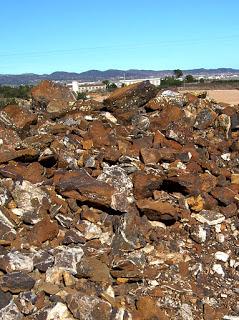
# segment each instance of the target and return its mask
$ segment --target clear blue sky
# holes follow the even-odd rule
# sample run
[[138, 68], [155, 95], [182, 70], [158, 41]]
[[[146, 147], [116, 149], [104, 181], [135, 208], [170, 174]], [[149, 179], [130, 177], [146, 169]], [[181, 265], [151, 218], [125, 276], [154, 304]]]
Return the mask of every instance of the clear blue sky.
[[61, 70], [78, 72], [94, 69], [104, 70], [109, 69], [128, 69], [132, 68], [161, 70], [178, 68], [185, 69], [201, 67], [209, 68], [226, 67], [239, 68], [239, 0], [127, 0], [84, 0], [16, 0], [6, 1], [2, 0], [0, 4], [1, 11], [0, 28], [0, 73], [9, 73], [14, 74], [30, 72], [37, 73], [48, 73]]

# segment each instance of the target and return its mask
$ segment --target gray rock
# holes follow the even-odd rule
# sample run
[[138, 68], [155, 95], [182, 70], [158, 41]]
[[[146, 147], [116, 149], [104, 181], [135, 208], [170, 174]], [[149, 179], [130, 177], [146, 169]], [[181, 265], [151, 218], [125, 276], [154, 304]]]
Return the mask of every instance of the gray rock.
[[7, 274], [6, 274], [1, 278], [0, 283], [0, 289], [1, 287], [3, 291], [9, 291], [13, 293], [19, 293], [19, 292], [31, 290], [34, 286], [35, 285], [35, 281], [33, 278], [26, 274], [22, 272], [15, 272]]
[[132, 195], [133, 184], [130, 178], [126, 173], [124, 169], [118, 166], [110, 166], [104, 163], [103, 172], [100, 176], [98, 176], [97, 180], [105, 182], [115, 188], [116, 192], [113, 193], [111, 207], [116, 210], [119, 211], [123, 212], [127, 212], [131, 203], [134, 201], [133, 194]]
[[95, 296], [84, 295], [80, 292], [73, 295], [68, 295], [66, 300], [69, 308], [75, 318], [82, 320], [108, 320], [111, 318], [111, 314], [112, 310], [111, 305], [107, 302]]

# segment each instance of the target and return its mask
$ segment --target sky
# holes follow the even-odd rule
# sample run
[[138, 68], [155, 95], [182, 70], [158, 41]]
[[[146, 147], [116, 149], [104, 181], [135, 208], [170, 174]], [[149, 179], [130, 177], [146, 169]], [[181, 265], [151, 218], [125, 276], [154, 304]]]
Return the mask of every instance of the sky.
[[117, 0], [90, 0], [86, 1], [80, 0], [14, 0], [8, 1], [0, 0], [0, 74], [37, 73], [41, 74], [59, 71], [80, 72], [92, 69], [102, 70], [113, 69], [153, 69], [151, 70], [206, 68], [231, 67], [239, 69], [239, 0], [233, 0]]

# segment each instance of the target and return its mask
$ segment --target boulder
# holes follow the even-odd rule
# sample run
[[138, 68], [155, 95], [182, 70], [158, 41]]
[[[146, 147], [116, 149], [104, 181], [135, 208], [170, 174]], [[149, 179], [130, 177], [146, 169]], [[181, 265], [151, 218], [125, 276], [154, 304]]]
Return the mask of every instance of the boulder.
[[30, 125], [38, 123], [37, 122], [38, 118], [36, 114], [34, 114], [25, 108], [21, 107], [17, 105], [9, 105], [7, 106], [1, 110], [0, 115], [0, 119], [7, 127], [11, 127], [16, 130], [24, 130], [29, 129]]
[[151, 99], [156, 96], [157, 92], [157, 88], [148, 81], [142, 82], [123, 87], [116, 90], [106, 99], [104, 100], [104, 104], [107, 110], [117, 114], [118, 111], [123, 110], [127, 111], [129, 110], [136, 109], [144, 105]]

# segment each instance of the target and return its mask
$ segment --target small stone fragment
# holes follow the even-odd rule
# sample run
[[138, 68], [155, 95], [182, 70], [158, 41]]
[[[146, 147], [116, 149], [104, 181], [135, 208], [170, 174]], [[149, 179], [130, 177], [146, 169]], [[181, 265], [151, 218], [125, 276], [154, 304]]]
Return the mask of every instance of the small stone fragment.
[[225, 220], [225, 216], [218, 212], [210, 210], [202, 210], [201, 212], [197, 214], [193, 214], [192, 216], [198, 221], [202, 223], [205, 223], [211, 226], [216, 225], [221, 223]]

